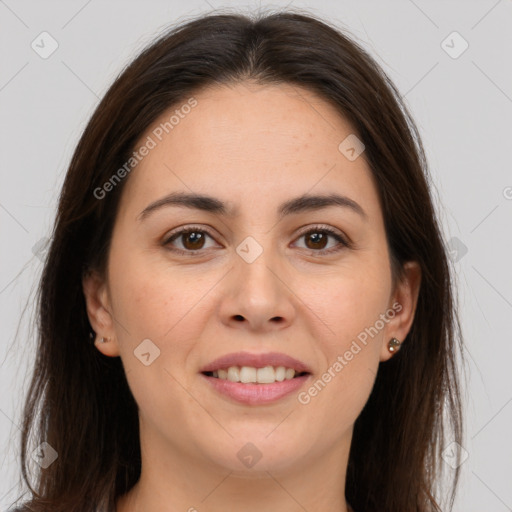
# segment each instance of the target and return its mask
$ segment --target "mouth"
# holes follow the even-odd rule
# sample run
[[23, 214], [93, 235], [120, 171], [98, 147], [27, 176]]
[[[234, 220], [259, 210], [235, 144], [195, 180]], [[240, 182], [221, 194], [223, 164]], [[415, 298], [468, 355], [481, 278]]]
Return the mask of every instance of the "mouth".
[[200, 368], [199, 373], [204, 380], [217, 395], [245, 405], [262, 405], [289, 397], [303, 386], [312, 378], [312, 368], [300, 360], [284, 353], [272, 352], [261, 353], [237, 352], [222, 356]]
[[310, 378], [312, 374], [306, 371], [297, 371], [291, 368], [266, 366], [261, 368], [231, 366], [227, 368], [210, 371], [204, 371], [200, 373], [210, 387], [218, 396], [240, 404], [252, 406], [270, 404], [291, 396], [299, 391]]

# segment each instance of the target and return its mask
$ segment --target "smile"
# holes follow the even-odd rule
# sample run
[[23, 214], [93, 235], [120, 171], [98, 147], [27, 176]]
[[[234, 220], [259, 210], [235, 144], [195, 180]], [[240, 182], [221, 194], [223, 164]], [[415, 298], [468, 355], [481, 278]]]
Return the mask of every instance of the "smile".
[[260, 368], [245, 366], [240, 367], [236, 366], [230, 366], [229, 368], [216, 370], [212, 372], [204, 372], [208, 375], [223, 380], [227, 380], [231, 382], [240, 382], [246, 384], [252, 383], [267, 384], [289, 380], [307, 373], [308, 372], [297, 372], [295, 369], [282, 366], [272, 367], [274, 366], [267, 366]]
[[231, 367], [227, 369], [210, 372], [204, 372], [200, 374], [216, 393], [242, 404], [251, 405], [261, 405], [275, 402], [286, 397], [299, 390], [312, 375], [306, 372], [298, 373], [293, 369], [282, 367], [275, 368], [268, 366], [263, 368], [245, 367]]

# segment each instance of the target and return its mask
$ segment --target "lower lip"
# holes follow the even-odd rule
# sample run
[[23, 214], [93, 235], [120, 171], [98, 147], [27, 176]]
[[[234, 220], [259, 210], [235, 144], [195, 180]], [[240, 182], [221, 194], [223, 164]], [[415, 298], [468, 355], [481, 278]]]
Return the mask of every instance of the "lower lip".
[[254, 405], [271, 403], [290, 395], [301, 387], [310, 376], [309, 374], [278, 382], [266, 384], [247, 384], [225, 380], [201, 374], [216, 391], [240, 403]]

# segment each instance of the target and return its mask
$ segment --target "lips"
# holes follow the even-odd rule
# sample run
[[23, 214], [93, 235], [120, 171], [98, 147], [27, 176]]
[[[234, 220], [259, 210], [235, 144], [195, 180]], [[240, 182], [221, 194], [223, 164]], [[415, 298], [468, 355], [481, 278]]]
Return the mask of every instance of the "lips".
[[[252, 406], [269, 404], [286, 398], [296, 392], [312, 378], [311, 368], [303, 362], [286, 354], [274, 352], [255, 354], [247, 352], [238, 352], [225, 355], [214, 360], [201, 368], [200, 373], [202, 379], [218, 394], [236, 402]], [[283, 378], [283, 369], [285, 374]]]
[[205, 383], [219, 396], [245, 406], [260, 406], [272, 404], [291, 397], [310, 381], [312, 377], [311, 374], [305, 374], [285, 381], [263, 384], [257, 384], [234, 382], [212, 377], [205, 374], [200, 374]]
[[272, 352], [258, 354], [254, 354], [247, 352], [238, 352], [222, 356], [209, 363], [200, 369], [201, 374], [217, 371], [220, 369], [225, 370], [233, 366], [244, 367], [263, 368], [269, 366], [290, 368], [295, 370], [296, 374], [311, 373], [311, 369], [303, 362], [284, 353]]

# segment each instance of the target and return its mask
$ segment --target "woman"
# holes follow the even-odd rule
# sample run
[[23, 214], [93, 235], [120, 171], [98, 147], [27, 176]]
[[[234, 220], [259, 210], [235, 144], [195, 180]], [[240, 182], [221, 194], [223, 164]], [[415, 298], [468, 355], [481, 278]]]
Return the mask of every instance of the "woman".
[[462, 440], [461, 408], [456, 363], [461, 341], [445, 247], [430, 196], [427, 165], [418, 132], [394, 85], [370, 56], [349, 37], [327, 23], [307, 14], [283, 12], [252, 19], [242, 15], [207, 15], [170, 30], [139, 55], [115, 81], [95, 111], [75, 151], [62, 189], [55, 226], [40, 286], [39, 311], [40, 335], [35, 369], [24, 413], [22, 444], [23, 476], [33, 495], [23, 510], [42, 511], [272, 510], [287, 511], [424, 512], [452, 508], [459, 472], [453, 469], [447, 495], [437, 489], [444, 472], [440, 455], [446, 443]]

